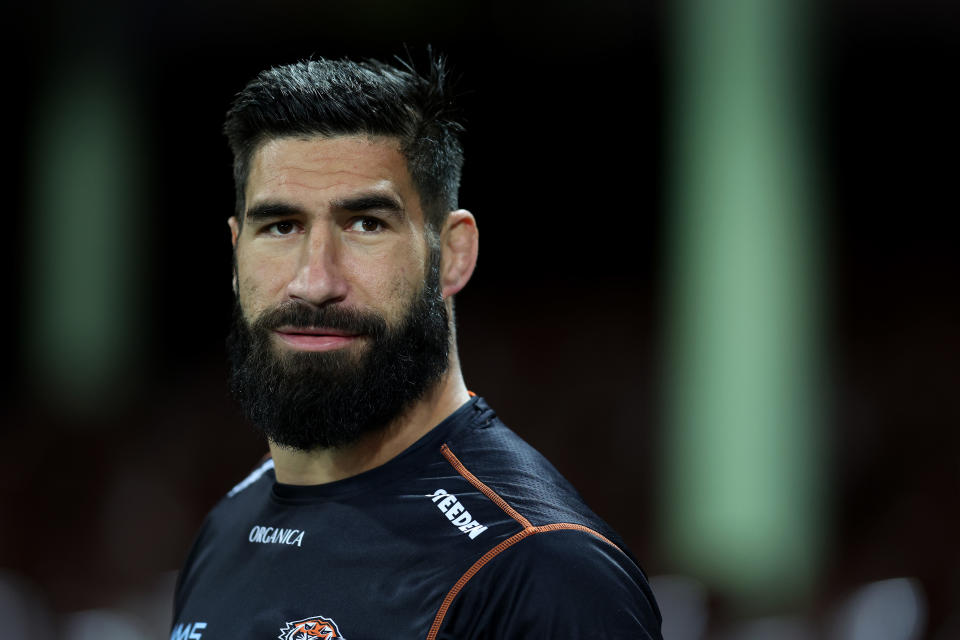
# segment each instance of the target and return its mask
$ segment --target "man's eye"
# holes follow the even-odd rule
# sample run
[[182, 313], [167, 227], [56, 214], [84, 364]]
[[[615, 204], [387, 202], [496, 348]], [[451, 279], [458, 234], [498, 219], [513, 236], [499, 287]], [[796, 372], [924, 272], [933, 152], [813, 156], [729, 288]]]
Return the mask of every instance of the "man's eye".
[[282, 222], [277, 222], [270, 225], [266, 228], [267, 232], [273, 235], [288, 235], [294, 232], [296, 228], [295, 224], [290, 221], [280, 221]]
[[356, 218], [351, 224], [349, 228], [352, 230], [367, 233], [371, 233], [381, 231], [384, 227], [383, 223], [378, 219], [369, 217]]

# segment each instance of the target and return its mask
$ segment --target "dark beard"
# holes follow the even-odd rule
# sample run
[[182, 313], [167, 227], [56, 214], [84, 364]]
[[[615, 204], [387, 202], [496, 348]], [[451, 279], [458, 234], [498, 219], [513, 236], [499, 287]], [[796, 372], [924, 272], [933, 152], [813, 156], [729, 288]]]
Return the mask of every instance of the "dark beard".
[[[245, 321], [238, 301], [235, 307], [233, 324], [228, 340], [231, 392], [252, 424], [276, 445], [299, 450], [342, 447], [358, 441], [364, 435], [384, 428], [436, 384], [448, 366], [449, 334], [448, 317], [439, 286], [439, 263], [433, 258], [425, 284], [398, 325], [391, 328], [381, 316], [338, 306], [319, 307], [293, 302], [270, 309], [250, 324]], [[285, 325], [297, 327], [326, 327], [364, 335], [367, 344], [360, 355], [348, 348], [326, 352], [277, 352], [272, 345], [272, 329]]]

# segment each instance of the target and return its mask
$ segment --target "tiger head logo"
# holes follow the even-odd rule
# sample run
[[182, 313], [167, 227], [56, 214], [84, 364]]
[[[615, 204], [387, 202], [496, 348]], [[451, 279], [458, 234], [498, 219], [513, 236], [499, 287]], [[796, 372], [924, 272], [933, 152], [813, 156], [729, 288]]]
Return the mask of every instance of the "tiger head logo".
[[336, 624], [332, 619], [321, 616], [314, 616], [300, 620], [285, 623], [278, 638], [282, 640], [346, 640], [340, 633]]

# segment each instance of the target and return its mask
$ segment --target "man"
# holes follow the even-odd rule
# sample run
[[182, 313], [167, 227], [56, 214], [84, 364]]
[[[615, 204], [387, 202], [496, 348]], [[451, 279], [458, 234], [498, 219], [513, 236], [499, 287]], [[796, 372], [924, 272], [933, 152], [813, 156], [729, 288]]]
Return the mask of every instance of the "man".
[[474, 216], [456, 205], [462, 154], [442, 60], [435, 61], [426, 75], [380, 63], [316, 60], [265, 70], [236, 97], [224, 127], [235, 157], [236, 213], [229, 221], [234, 246], [237, 311], [230, 340], [231, 390], [252, 422], [268, 439], [271, 457], [225, 496], [206, 519], [178, 581], [172, 638], [351, 638], [660, 638], [660, 616], [645, 577], [616, 534], [583, 504], [579, 496], [548, 462], [506, 427], [484, 401], [467, 391], [456, 354], [452, 299], [470, 279], [477, 259], [478, 237]]

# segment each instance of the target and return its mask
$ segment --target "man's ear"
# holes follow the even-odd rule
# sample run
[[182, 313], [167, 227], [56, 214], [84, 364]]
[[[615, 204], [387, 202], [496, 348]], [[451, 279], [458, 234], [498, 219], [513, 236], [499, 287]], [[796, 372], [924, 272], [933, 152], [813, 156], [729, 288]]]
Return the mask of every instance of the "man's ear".
[[238, 237], [240, 231], [240, 227], [239, 222], [236, 216], [231, 216], [228, 220], [228, 225], [231, 231], [231, 240], [235, 251], [236, 249]]
[[442, 295], [446, 299], [458, 293], [468, 282], [475, 268], [478, 254], [478, 229], [473, 215], [468, 211], [461, 209], [449, 213], [441, 234], [441, 270], [440, 279]]
[[234, 254], [233, 261], [233, 268], [232, 287], [235, 294], [238, 292], [238, 280], [237, 269], [236, 252], [238, 237], [240, 230], [239, 221], [235, 216], [231, 216], [228, 220], [228, 225], [231, 231], [231, 240]]

